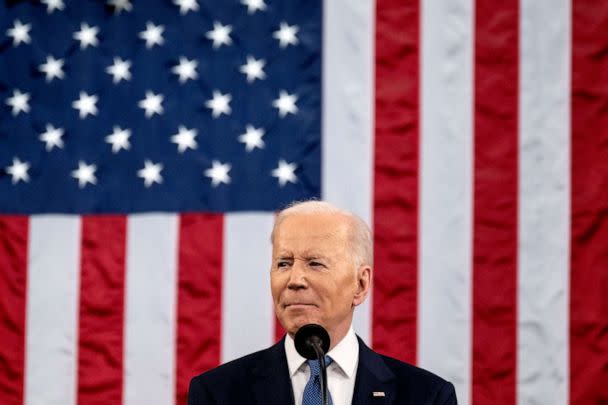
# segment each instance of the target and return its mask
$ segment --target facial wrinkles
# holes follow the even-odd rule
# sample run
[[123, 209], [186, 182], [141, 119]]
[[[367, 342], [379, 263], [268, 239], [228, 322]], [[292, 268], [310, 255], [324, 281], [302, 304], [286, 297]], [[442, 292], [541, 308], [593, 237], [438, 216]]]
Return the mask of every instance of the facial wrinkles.
[[[332, 333], [336, 332], [341, 334], [352, 316], [353, 297], [357, 287], [357, 268], [351, 247], [352, 243], [351, 227], [340, 218], [314, 215], [288, 217], [277, 227], [273, 243], [273, 260], [271, 278], [271, 285], [277, 313], [281, 322], [291, 333], [295, 333], [298, 326], [307, 323], [321, 323]], [[301, 305], [297, 307], [290, 308], [291, 305]], [[314, 262], [322, 264], [317, 266]]]
[[317, 261], [322, 262], [327, 265], [331, 264], [333, 262], [330, 256], [316, 251], [306, 252], [299, 254], [294, 255], [292, 252], [284, 251], [276, 255], [275, 260], [274, 258], [275, 263], [283, 260], [288, 261], [298, 261], [306, 263], [312, 261]]
[[329, 262], [337, 255], [341, 255], [341, 246], [334, 242], [335, 239], [329, 234], [327, 235], [321, 235], [308, 238], [301, 238], [297, 237], [291, 238], [286, 238], [277, 243], [275, 256], [274, 254], [275, 261], [282, 258], [287, 259], [296, 259], [304, 261], [315, 259], [322, 259]]

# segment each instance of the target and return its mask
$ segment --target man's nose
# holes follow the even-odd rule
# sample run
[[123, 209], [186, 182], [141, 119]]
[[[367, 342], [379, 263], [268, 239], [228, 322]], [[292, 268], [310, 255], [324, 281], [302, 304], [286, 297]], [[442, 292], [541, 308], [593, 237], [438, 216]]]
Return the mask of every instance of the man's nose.
[[295, 260], [290, 271], [289, 278], [287, 286], [290, 289], [298, 289], [307, 288], [308, 285], [306, 277], [305, 264], [299, 260]]

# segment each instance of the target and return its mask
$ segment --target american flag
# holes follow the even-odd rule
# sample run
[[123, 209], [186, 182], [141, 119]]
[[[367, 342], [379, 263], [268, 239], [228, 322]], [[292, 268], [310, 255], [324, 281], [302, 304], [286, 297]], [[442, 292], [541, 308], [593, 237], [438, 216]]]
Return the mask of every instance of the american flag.
[[372, 297], [355, 311], [354, 330], [376, 350], [428, 369], [455, 383], [460, 404], [607, 404], [608, 400], [608, 34], [608, 4], [591, 0], [474, 0], [420, 1], [206, 0], [6, 1], [0, 7], [0, 404], [183, 404], [191, 376], [272, 343], [283, 334], [274, 317], [269, 289], [270, 231], [275, 211], [294, 199], [321, 198], [357, 213], [373, 226], [375, 245], [375, 279]]

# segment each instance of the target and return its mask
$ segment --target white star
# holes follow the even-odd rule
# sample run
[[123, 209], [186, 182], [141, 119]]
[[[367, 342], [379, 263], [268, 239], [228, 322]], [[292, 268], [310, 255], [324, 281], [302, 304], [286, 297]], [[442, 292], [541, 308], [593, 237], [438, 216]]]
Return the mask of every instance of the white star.
[[204, 171], [205, 176], [211, 178], [212, 186], [215, 187], [222, 183], [227, 184], [231, 183], [231, 179], [228, 173], [230, 172], [231, 166], [228, 162], [223, 164], [216, 160], [212, 160], [212, 167]]
[[162, 94], [155, 94], [150, 91], [146, 91], [145, 99], [139, 101], [138, 106], [145, 110], [145, 114], [146, 118], [149, 118], [155, 114], [162, 114], [164, 110], [162, 106], [162, 102], [164, 98]]
[[45, 63], [40, 65], [39, 68], [40, 71], [46, 74], [46, 81], [48, 82], [52, 81], [52, 79], [56, 77], [60, 79], [64, 79], [65, 75], [62, 69], [64, 63], [64, 59], [56, 59], [52, 56], [48, 55]]
[[113, 64], [107, 67], [106, 70], [107, 73], [113, 76], [113, 82], [114, 84], [118, 83], [122, 80], [131, 80], [131, 74], [129, 70], [132, 63], [128, 60], [124, 60], [124, 61], [120, 58], [115, 57], [113, 60]]
[[52, 150], [54, 147], [63, 148], [64, 144], [62, 138], [64, 132], [64, 128], [56, 128], [50, 124], [46, 124], [46, 131], [40, 134], [39, 139], [40, 140], [46, 143], [45, 149], [48, 151]]
[[299, 41], [296, 35], [300, 28], [296, 25], [290, 26], [285, 22], [281, 22], [279, 30], [278, 30], [273, 33], [273, 37], [279, 40], [280, 47], [283, 48], [287, 47], [289, 45], [296, 45]]
[[219, 117], [222, 113], [228, 115], [231, 113], [231, 108], [229, 104], [232, 98], [230, 94], [222, 94], [221, 92], [214, 90], [213, 93], [213, 98], [205, 102], [205, 106], [211, 109], [213, 118]]
[[261, 149], [264, 148], [265, 144], [261, 137], [265, 134], [264, 129], [260, 128], [256, 129], [251, 125], [246, 125], [246, 132], [238, 137], [239, 142], [245, 143], [246, 151], [249, 152], [255, 149], [256, 147]]
[[145, 160], [144, 164], [145, 166], [137, 172], [138, 177], [144, 178], [144, 183], [145, 187], [150, 187], [152, 184], [157, 183], [159, 184], [163, 182], [163, 179], [160, 173], [162, 172], [163, 166], [161, 163], [154, 164], [149, 160]]
[[232, 42], [230, 35], [231, 30], [232, 32], [232, 25], [225, 25], [225, 26], [220, 23], [216, 21], [214, 24], [213, 30], [207, 32], [206, 37], [213, 41], [213, 48], [216, 49], [223, 45], [230, 45]]
[[261, 79], [261, 80], [265, 79], [266, 75], [263, 69], [266, 63], [264, 59], [257, 60], [251, 56], [247, 56], [247, 63], [240, 67], [240, 71], [247, 76], [247, 82], [251, 83], [256, 79]]
[[7, 35], [13, 38], [13, 46], [16, 46], [23, 42], [24, 43], [30, 43], [31, 39], [29, 33], [31, 28], [31, 24], [22, 24], [19, 20], [15, 20], [13, 27], [7, 30]]
[[29, 176], [28, 171], [30, 167], [30, 162], [21, 162], [20, 159], [15, 157], [11, 166], [6, 167], [6, 172], [12, 176], [12, 184], [15, 184], [20, 181], [29, 182]]
[[47, 6], [47, 13], [52, 13], [55, 9], [59, 10], [63, 10], [65, 7], [63, 0], [40, 0], [42, 4], [48, 5]]
[[198, 76], [196, 70], [198, 63], [196, 60], [189, 60], [184, 57], [179, 57], [179, 64], [174, 66], [171, 70], [173, 74], [178, 74], [180, 83], [184, 83], [189, 79], [195, 80]]
[[98, 45], [98, 40], [96, 36], [99, 31], [99, 28], [95, 26], [90, 26], [86, 23], [81, 23], [80, 31], [78, 31], [73, 34], [73, 38], [80, 41], [80, 48], [83, 49], [88, 47], [89, 45], [94, 47]]
[[298, 96], [294, 94], [288, 94], [285, 90], [281, 90], [278, 98], [273, 101], [272, 105], [279, 110], [279, 115], [281, 118], [285, 117], [288, 113], [295, 114], [298, 112], [298, 108], [295, 104], [298, 98]]
[[84, 188], [89, 182], [94, 185], [97, 183], [97, 179], [95, 175], [97, 168], [95, 164], [88, 165], [83, 161], [79, 161], [78, 168], [72, 171], [72, 176], [78, 180], [79, 186], [80, 188]]
[[6, 104], [12, 107], [12, 115], [16, 116], [20, 112], [28, 113], [30, 111], [29, 100], [30, 96], [29, 93], [21, 93], [20, 90], [13, 90], [13, 95], [6, 100]]
[[112, 153], [118, 153], [122, 149], [126, 150], [130, 149], [130, 145], [129, 138], [131, 135], [131, 131], [128, 129], [122, 129], [118, 126], [113, 126], [113, 133], [105, 137], [105, 142], [112, 144]]
[[95, 95], [89, 95], [85, 92], [81, 91], [79, 95], [79, 99], [73, 102], [72, 105], [73, 108], [79, 110], [79, 116], [82, 120], [89, 114], [93, 115], [97, 115], [98, 109], [97, 111], [96, 102], [98, 101], [98, 97]]
[[266, 5], [264, 1], [265, 0], [241, 0], [242, 4], [247, 6], [248, 8], [248, 13], [251, 14], [255, 13], [255, 11], [260, 10], [262, 11], [266, 9]]
[[180, 14], [184, 15], [185, 14], [189, 12], [187, 11], [198, 11], [199, 7], [199, 6], [196, 0], [174, 0], [174, 4], [179, 6], [180, 8]]
[[162, 45], [164, 42], [164, 38], [161, 36], [164, 30], [164, 26], [160, 25], [156, 26], [151, 22], [146, 22], [146, 30], [140, 32], [139, 37], [145, 40], [146, 44], [146, 48], [150, 48], [156, 45]]
[[279, 185], [282, 187], [288, 182], [294, 183], [298, 180], [294, 173], [297, 167], [296, 163], [288, 163], [284, 160], [280, 159], [278, 163], [278, 167], [272, 171], [272, 176], [278, 178]]
[[188, 129], [185, 127], [180, 125], [178, 129], [178, 133], [170, 137], [172, 142], [178, 145], [178, 152], [182, 153], [189, 148], [193, 150], [197, 148], [197, 143], [195, 139], [197, 135], [197, 129]]
[[114, 12], [115, 14], [119, 14], [124, 10], [128, 12], [132, 10], [132, 5], [129, 0], [108, 0], [107, 3], [109, 6], [114, 7]]

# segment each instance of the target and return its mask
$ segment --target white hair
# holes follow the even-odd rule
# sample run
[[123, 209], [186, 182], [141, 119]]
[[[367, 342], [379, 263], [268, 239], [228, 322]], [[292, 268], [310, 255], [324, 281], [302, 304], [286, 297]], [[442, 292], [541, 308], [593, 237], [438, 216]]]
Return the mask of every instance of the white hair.
[[373, 266], [373, 245], [371, 231], [369, 227], [360, 217], [349, 211], [337, 207], [325, 201], [313, 200], [306, 201], [297, 201], [290, 204], [284, 209], [279, 212], [276, 217], [271, 235], [271, 242], [274, 242], [274, 236], [277, 229], [283, 220], [292, 215], [307, 214], [338, 214], [347, 217], [349, 228], [350, 249], [353, 255], [353, 260], [356, 267], [363, 265]]

